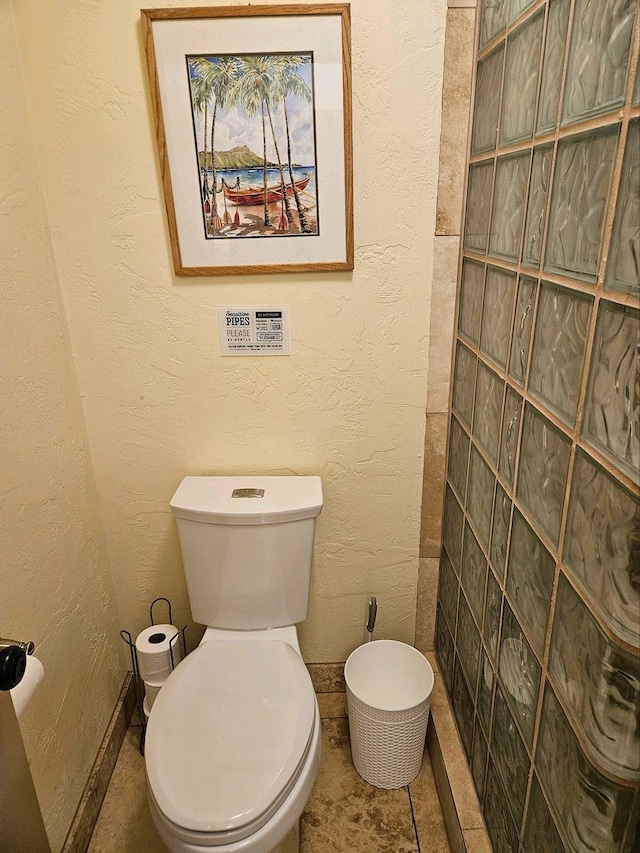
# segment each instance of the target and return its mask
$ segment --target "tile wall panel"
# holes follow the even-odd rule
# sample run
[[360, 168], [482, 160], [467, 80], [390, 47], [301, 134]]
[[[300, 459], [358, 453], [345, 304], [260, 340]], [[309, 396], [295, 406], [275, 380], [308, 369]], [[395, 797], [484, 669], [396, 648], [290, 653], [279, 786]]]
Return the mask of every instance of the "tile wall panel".
[[495, 851], [507, 853], [631, 853], [636, 851], [640, 813], [640, 474], [640, 85], [637, 3], [630, 0], [486, 0], [480, 4], [475, 102], [464, 223], [445, 503], [445, 537], [436, 625], [436, 648]]

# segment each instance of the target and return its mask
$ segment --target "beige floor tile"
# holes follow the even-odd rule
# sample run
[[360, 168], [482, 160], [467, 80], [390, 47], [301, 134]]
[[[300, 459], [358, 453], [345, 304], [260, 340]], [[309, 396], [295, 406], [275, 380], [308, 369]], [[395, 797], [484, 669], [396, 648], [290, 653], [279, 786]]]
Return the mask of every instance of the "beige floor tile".
[[449, 853], [449, 846], [443, 817], [437, 793], [432, 769], [428, 753], [425, 751], [422, 766], [417, 778], [409, 786], [411, 800], [417, 833], [420, 840], [422, 853]]
[[320, 713], [322, 719], [344, 717], [346, 716], [346, 693], [342, 692], [338, 693], [321, 693], [317, 694]]
[[139, 752], [139, 728], [129, 728], [123, 742], [104, 802], [88, 849], [88, 853], [167, 853], [167, 848], [158, 836], [152, 821], [147, 802], [144, 759]]
[[[407, 788], [391, 791], [374, 788], [360, 778], [352, 765], [347, 720], [343, 718], [323, 719], [323, 756], [319, 775], [301, 822], [301, 853], [419, 853]], [[167, 853], [167, 849], [156, 833], [147, 805], [144, 760], [138, 749], [139, 728], [130, 728], [127, 733], [87, 853]], [[440, 843], [439, 827], [442, 820], [428, 760], [415, 783], [414, 808], [427, 835], [421, 842], [421, 853], [448, 853], [449, 848]]]
[[323, 759], [317, 781], [302, 819], [301, 832], [302, 839], [301, 853], [387, 853], [417, 853], [418, 849], [414, 831], [407, 789], [388, 791], [372, 787], [363, 781], [356, 772], [351, 760], [347, 719], [342, 719], [323, 720]]

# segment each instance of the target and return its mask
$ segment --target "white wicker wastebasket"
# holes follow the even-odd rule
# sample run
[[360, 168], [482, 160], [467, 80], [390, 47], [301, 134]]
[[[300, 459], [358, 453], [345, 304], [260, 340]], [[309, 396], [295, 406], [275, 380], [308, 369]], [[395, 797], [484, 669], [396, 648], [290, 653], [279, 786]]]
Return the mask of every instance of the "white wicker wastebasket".
[[358, 647], [349, 657], [345, 665], [345, 675], [352, 756], [355, 768], [364, 780], [379, 788], [391, 789], [405, 786], [417, 776], [421, 766], [434, 679], [432, 668], [421, 653], [407, 644], [390, 640], [378, 640]]

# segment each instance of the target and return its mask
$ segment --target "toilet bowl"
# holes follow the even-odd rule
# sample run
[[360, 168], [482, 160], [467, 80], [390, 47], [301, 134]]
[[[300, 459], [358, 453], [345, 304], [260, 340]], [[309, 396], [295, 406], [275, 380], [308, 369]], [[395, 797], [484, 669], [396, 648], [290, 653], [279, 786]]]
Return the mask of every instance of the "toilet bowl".
[[316, 697], [299, 648], [296, 626], [307, 614], [315, 520], [322, 508], [322, 490], [319, 477], [186, 477], [170, 501], [177, 525], [193, 619], [208, 626], [199, 647], [184, 659], [169, 676], [150, 709], [145, 745], [148, 796], [152, 819], [171, 853], [299, 853], [299, 820], [316, 779], [321, 753], [321, 725]]
[[199, 647], [180, 664], [165, 683], [154, 704], [149, 719], [145, 747], [149, 803], [154, 824], [171, 853], [212, 853], [297, 853], [298, 822], [315, 781], [321, 753], [321, 729], [317, 703], [308, 672], [298, 651], [295, 628], [244, 632], [209, 629]]

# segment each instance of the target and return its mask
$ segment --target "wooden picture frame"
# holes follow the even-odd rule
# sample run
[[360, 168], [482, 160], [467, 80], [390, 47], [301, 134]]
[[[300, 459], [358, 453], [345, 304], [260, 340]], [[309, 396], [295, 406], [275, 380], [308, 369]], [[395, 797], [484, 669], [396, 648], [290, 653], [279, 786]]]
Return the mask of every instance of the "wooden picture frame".
[[350, 28], [350, 4], [294, 5], [151, 9], [141, 10], [142, 22], [174, 268], [177, 275], [194, 276], [353, 270], [353, 216]]

